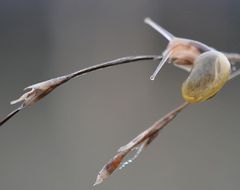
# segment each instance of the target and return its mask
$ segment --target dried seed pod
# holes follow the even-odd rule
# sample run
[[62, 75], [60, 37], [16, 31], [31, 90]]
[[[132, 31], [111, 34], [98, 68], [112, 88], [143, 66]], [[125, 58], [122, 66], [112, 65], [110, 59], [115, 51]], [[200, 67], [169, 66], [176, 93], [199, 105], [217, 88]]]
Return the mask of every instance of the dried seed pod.
[[11, 104], [16, 104], [22, 102], [22, 103], [19, 108], [16, 109], [10, 113], [1, 120], [0, 121], [0, 126], [1, 126], [15, 115], [20, 111], [26, 107], [30, 106], [37, 102], [41, 99], [47, 95], [57, 87], [62, 84], [68, 81], [70, 77], [66, 76], [61, 76], [63, 77], [59, 77], [42, 82], [32, 85], [24, 89], [25, 90], [29, 90], [29, 91], [25, 93], [19, 98], [17, 100], [11, 101]]
[[182, 95], [184, 99], [188, 102], [193, 103], [201, 102], [206, 100], [214, 96], [224, 85], [228, 81], [231, 71], [231, 67], [230, 63], [227, 58], [224, 54], [217, 51], [209, 51], [200, 55], [195, 61], [192, 69], [188, 77], [182, 86]]
[[[184, 103], [164, 116], [163, 118], [156, 122], [150, 127], [141, 133], [127, 144], [123, 146], [118, 149], [118, 153], [106, 164], [103, 167], [99, 173], [95, 182], [94, 185], [95, 186], [101, 183], [105, 180], [117, 169], [121, 169], [136, 159], [139, 155], [158, 135], [161, 129], [162, 129], [170, 122], [189, 104], [188, 102], [184, 102]], [[137, 151], [132, 158], [131, 158], [127, 161], [122, 163], [123, 160], [128, 154], [137, 149]]]
[[24, 94], [19, 98], [17, 100], [11, 101], [11, 104], [15, 104], [21, 102], [23, 102], [23, 107], [25, 107], [30, 106], [38, 101], [47, 95], [58, 86], [64, 83], [69, 80], [69, 77], [65, 76], [61, 76], [63, 77], [60, 77], [52, 79], [42, 82], [35, 84], [25, 88], [24, 90], [29, 90], [30, 88], [30, 91], [29, 91]]

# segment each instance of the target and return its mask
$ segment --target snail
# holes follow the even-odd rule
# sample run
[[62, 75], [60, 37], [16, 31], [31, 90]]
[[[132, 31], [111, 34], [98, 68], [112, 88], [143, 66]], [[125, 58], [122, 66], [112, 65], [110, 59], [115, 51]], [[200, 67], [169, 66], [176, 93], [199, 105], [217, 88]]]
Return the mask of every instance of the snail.
[[192, 69], [188, 77], [182, 85], [182, 95], [185, 100], [190, 103], [194, 103], [201, 102], [207, 100], [215, 95], [224, 85], [228, 80], [230, 76], [231, 70], [231, 66], [229, 61], [223, 53], [213, 50], [203, 53], [198, 56], [194, 62]]
[[227, 57], [222, 53], [200, 42], [193, 40], [182, 38], [176, 37], [172, 34], [156, 23], [149, 18], [145, 18], [145, 23], [149, 25], [156, 30], [161, 34], [169, 41], [168, 45], [166, 49], [162, 54], [163, 58], [154, 72], [150, 78], [152, 80], [154, 80], [156, 76], [166, 62], [172, 63], [176, 66], [186, 70], [190, 73], [188, 77], [182, 86], [182, 95], [185, 100], [190, 103], [194, 103], [201, 102], [207, 100], [215, 95], [224, 85], [229, 78], [231, 73], [231, 65]]

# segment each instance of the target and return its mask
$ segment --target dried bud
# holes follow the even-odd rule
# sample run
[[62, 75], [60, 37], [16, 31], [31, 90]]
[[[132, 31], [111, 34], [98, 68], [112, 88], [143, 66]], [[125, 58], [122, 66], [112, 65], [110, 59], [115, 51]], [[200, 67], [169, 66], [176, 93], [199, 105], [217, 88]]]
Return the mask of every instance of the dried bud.
[[[118, 149], [118, 153], [105, 165], [99, 173], [95, 182], [94, 185], [95, 186], [101, 183], [106, 179], [118, 168], [120, 169], [125, 167], [128, 164], [135, 160], [146, 146], [148, 146], [158, 135], [160, 130], [162, 129], [171, 121], [177, 116], [177, 114], [181, 112], [188, 104], [187, 102], [186, 102], [181, 105], [167, 114], [162, 118], [158, 121], [156, 122], [150, 127], [141, 133], [126, 145], [121, 147]], [[137, 150], [137, 151], [134, 156], [127, 161], [122, 164], [123, 159], [131, 152], [135, 150]]]
[[70, 79], [69, 76], [64, 76], [60, 77], [52, 79], [42, 82], [32, 85], [24, 89], [25, 90], [31, 89], [30, 90], [24, 94], [19, 98], [17, 100], [11, 101], [11, 104], [15, 104], [21, 102], [22, 102], [21, 106], [15, 110], [10, 113], [6, 116], [0, 121], [0, 126], [1, 126], [15, 115], [21, 110], [26, 107], [30, 106], [35, 103], [48, 94], [58, 86], [62, 84]]
[[42, 82], [32, 85], [24, 89], [25, 90], [29, 90], [29, 89], [31, 90], [22, 95], [19, 99], [12, 101], [11, 100], [11, 104], [15, 104], [21, 102], [23, 102], [23, 107], [26, 107], [31, 105], [35, 103], [44, 97], [48, 94], [58, 86], [63, 83], [67, 81], [69, 79], [65, 76], [61, 76], [63, 77], [60, 77], [52, 79]]

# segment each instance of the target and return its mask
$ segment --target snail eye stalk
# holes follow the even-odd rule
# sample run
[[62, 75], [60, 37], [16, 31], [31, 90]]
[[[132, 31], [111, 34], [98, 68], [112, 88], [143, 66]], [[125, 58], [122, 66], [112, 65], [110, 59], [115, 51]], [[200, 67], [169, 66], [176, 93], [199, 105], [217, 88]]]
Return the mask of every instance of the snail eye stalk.
[[150, 26], [166, 38], [169, 42], [173, 40], [175, 37], [175, 36], [165, 29], [159, 25], [149, 18], [145, 18], [144, 22]]
[[154, 72], [151, 76], [150, 79], [153, 80], [154, 80], [156, 76], [159, 72], [163, 66], [168, 60], [171, 55], [171, 53], [170, 51], [167, 55], [166, 53], [166, 56], [163, 56], [163, 58]]

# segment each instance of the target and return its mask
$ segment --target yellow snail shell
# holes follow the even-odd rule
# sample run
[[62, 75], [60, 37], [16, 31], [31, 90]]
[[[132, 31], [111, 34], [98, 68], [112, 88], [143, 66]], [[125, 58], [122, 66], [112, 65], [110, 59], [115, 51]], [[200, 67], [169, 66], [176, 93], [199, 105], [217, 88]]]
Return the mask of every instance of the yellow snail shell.
[[224, 85], [228, 80], [231, 71], [231, 67], [230, 63], [227, 58], [224, 54], [214, 50], [212, 51], [208, 51], [204, 53], [197, 57], [194, 63], [191, 71], [188, 77], [182, 86], [182, 96], [187, 102], [194, 103], [205, 101], [215, 95]]

